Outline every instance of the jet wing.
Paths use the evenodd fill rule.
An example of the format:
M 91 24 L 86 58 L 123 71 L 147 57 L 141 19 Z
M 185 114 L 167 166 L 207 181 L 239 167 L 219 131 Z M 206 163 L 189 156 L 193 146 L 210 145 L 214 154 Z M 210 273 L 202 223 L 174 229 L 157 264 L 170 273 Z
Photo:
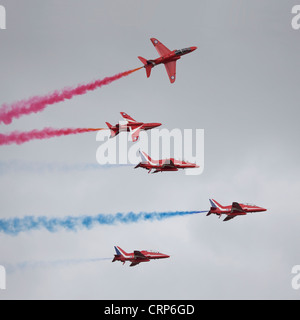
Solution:
M 132 129 L 130 126 L 130 130 L 132 137 L 132 141 L 135 142 L 139 139 L 139 136 L 141 129 L 142 126 L 139 127 L 135 129 Z
M 164 164 L 162 166 L 163 168 L 168 167 L 174 167 L 175 169 L 175 165 L 173 161 L 171 159 L 170 161 L 166 160 Z
M 143 259 L 148 260 L 148 258 L 143 254 L 139 251 L 134 251 L 134 258 L 137 259 Z
M 166 171 L 178 171 L 178 169 L 175 165 L 173 161 L 171 159 L 170 161 L 166 160 L 162 165 L 160 168 L 156 169 L 153 173 L 156 173 Z
M 228 221 L 236 217 L 236 215 L 229 215 L 222 221 Z
M 174 83 L 176 79 L 176 61 L 173 61 L 166 63 L 165 66 L 167 72 L 171 83 Z
M 232 203 L 231 213 L 245 213 L 245 212 L 242 208 L 239 203 L 235 202 Z
M 121 116 L 127 121 L 133 123 L 137 121 L 135 120 L 127 114 L 124 112 L 120 112 Z
M 139 262 L 133 262 L 130 264 L 130 268 L 131 267 L 135 266 L 139 264 Z
M 170 50 L 159 41 L 157 39 L 153 38 L 150 39 L 157 51 L 160 56 L 164 56 L 172 52 L 171 50 Z

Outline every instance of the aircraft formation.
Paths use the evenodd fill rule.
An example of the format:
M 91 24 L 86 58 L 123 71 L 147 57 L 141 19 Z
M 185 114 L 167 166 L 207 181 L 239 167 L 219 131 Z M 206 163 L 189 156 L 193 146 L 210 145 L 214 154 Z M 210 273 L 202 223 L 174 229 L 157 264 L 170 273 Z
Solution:
M 176 82 L 176 63 L 182 56 L 190 53 L 196 50 L 198 47 L 191 47 L 184 49 L 171 51 L 159 41 L 154 38 L 150 39 L 160 56 L 160 57 L 153 60 L 148 60 L 142 57 L 138 57 L 143 64 L 148 78 L 150 77 L 152 68 L 160 64 L 164 64 L 171 83 Z M 154 160 L 144 152 L 140 151 L 142 161 L 134 168 L 144 168 L 150 173 L 153 169 L 155 173 L 166 171 L 178 171 L 179 169 L 194 168 L 198 168 L 197 164 L 177 160 L 173 158 L 160 160 Z M 207 214 L 207 215 L 216 214 L 220 219 L 222 215 L 226 215 L 224 221 L 228 221 L 238 216 L 244 216 L 248 213 L 257 212 L 265 212 L 267 209 L 253 205 L 245 204 L 234 202 L 228 206 L 222 206 L 216 201 L 210 198 L 211 207 Z M 123 262 L 124 265 L 127 260 L 131 262 L 130 267 L 135 266 L 142 262 L 148 262 L 153 259 L 157 259 L 170 258 L 170 256 L 158 252 L 154 253 L 146 251 L 135 251 L 132 253 L 127 253 L 119 247 L 115 247 L 116 254 L 114 257 L 112 262 L 119 261 Z M 162 124 L 146 124 L 137 122 L 125 113 L 120 114 L 128 121 L 128 125 L 121 129 L 116 126 L 114 127 L 107 123 L 112 133 L 111 136 L 113 137 L 121 131 L 130 131 L 132 135 L 132 140 L 137 141 L 140 130 L 149 130 L 159 126 Z
M 89 91 L 94 90 L 129 75 L 138 70 L 145 68 L 147 77 L 149 78 L 154 67 L 163 64 L 168 75 L 170 83 L 174 84 L 176 80 L 177 61 L 183 56 L 193 52 L 198 48 L 194 46 L 178 50 L 171 50 L 154 37 L 150 39 L 159 55 L 158 58 L 148 60 L 140 56 L 137 58 L 143 63 L 142 67 L 124 72 L 111 77 L 96 81 L 87 85 L 81 85 L 72 89 L 68 89 L 45 96 L 32 98 L 28 100 L 19 101 L 18 103 L 12 104 L 10 109 L 5 106 L 0 110 L 0 123 L 9 124 L 15 118 L 32 113 L 41 112 L 48 106 L 65 100 L 70 99 L 74 96 L 84 94 Z M 41 139 L 58 136 L 94 131 L 103 129 L 84 128 L 57 130 L 50 128 L 46 128 L 41 131 L 34 130 L 30 132 L 14 132 L 8 135 L 0 134 L 0 145 L 5 145 L 13 143 L 20 144 L 33 139 Z M 197 164 L 172 158 L 166 159 L 153 159 L 147 154 L 140 149 L 141 162 L 134 167 L 145 169 L 150 173 L 175 172 L 186 169 L 199 168 Z M 223 214 L 227 217 L 222 221 L 228 221 L 240 216 L 244 216 L 250 213 L 262 212 L 267 211 L 267 209 L 254 205 L 232 202 L 232 204 L 227 206 L 223 206 L 213 199 L 210 199 L 210 208 L 207 212 L 207 217 L 213 214 L 221 218 Z M 151 123 L 146 123 L 135 120 L 125 112 L 120 112 L 125 122 L 113 125 L 106 121 L 107 126 L 111 134 L 111 139 L 123 132 L 129 132 L 133 142 L 138 141 L 141 131 L 147 131 L 161 126 L 162 124 L 157 122 Z M 170 256 L 162 253 L 143 250 L 141 251 L 136 250 L 129 254 L 119 247 L 114 246 L 116 252 L 112 262 L 119 261 L 124 264 L 128 261 L 131 267 L 135 266 L 143 262 L 148 262 L 152 260 L 170 258 Z
M 220 219 L 222 215 L 227 215 L 223 221 L 228 221 L 239 216 L 244 216 L 249 213 L 253 213 L 264 212 L 268 209 L 251 204 L 245 204 L 236 202 L 232 202 L 232 204 L 227 206 L 223 206 L 213 199 L 209 199 L 211 206 L 206 216 L 210 216 L 212 214 L 216 214 Z M 159 252 L 151 251 L 139 251 L 137 250 L 132 253 L 128 253 L 116 245 L 115 248 L 116 253 L 112 261 L 113 262 L 118 261 L 123 262 L 123 266 L 127 261 L 131 262 L 130 267 L 135 266 L 142 262 L 148 262 L 152 260 L 170 258 L 170 256 Z
M 146 169 L 150 174 L 154 169 L 153 173 L 168 171 L 179 171 L 179 169 L 183 169 L 200 168 L 197 164 L 179 160 L 172 158 L 168 159 L 152 160 L 150 156 L 143 151 L 139 151 L 142 161 L 134 168 L 142 168 Z M 135 120 L 130 116 L 124 112 L 120 112 L 125 121 L 124 124 L 119 123 L 114 126 L 107 122 L 106 123 L 111 133 L 110 139 L 115 137 L 122 132 L 130 132 L 133 142 L 135 142 L 139 139 L 139 135 L 142 130 L 146 131 L 158 127 L 162 125 L 161 123 L 147 123 L 139 122 Z

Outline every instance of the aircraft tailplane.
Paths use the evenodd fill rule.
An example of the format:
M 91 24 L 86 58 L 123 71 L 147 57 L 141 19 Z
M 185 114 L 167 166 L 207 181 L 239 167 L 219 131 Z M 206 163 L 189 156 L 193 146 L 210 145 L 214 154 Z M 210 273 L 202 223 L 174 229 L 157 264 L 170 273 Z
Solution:
M 110 123 L 106 122 L 106 124 L 110 130 L 111 134 L 111 138 L 115 137 L 118 133 Z
M 151 71 L 153 67 L 153 65 L 144 58 L 142 57 L 138 57 L 141 62 L 143 63 L 146 70 L 147 77 L 149 78 L 151 74 Z

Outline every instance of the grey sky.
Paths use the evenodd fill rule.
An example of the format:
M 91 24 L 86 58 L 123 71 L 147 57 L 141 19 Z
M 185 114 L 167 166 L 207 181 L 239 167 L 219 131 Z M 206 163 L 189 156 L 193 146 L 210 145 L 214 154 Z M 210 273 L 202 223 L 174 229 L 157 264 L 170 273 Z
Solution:
M 149 39 L 154 36 L 171 49 L 197 45 L 198 50 L 178 62 L 176 83 L 171 86 L 163 66 L 154 69 L 151 78 L 147 79 L 144 70 L 96 91 L 50 107 L 41 113 L 24 117 L 0 128 L 1 133 L 17 130 L 40 129 L 44 127 L 100 127 L 119 118 L 119 112 L 124 111 L 141 121 L 162 122 L 164 128 L 205 128 L 205 170 L 201 176 L 187 176 L 183 173 L 148 175 L 146 171 L 124 167 L 106 170 L 75 170 L 64 172 L 12 170 L 0 176 L 1 211 L 0 218 L 19 217 L 26 215 L 59 216 L 106 213 L 175 210 L 208 210 L 210 196 L 226 205 L 234 201 L 255 203 L 269 209 L 266 213 L 250 215 L 224 223 L 216 217 L 200 215 L 171 219 L 161 222 L 99 227 L 89 231 L 49 233 L 44 231 L 32 232 L 13 237 L 0 234 L 0 264 L 17 264 L 21 262 L 50 261 L 112 257 L 114 244 L 128 251 L 136 249 L 155 249 L 171 255 L 171 259 L 146 263 L 134 268 L 106 261 L 22 269 L 8 275 L 6 292 L 0 290 L 0 299 L 16 298 L 123 299 L 241 299 L 246 298 L 299 299 L 300 292 L 291 289 L 292 267 L 300 263 L 299 244 L 300 213 L 296 203 L 299 196 L 299 112 L 300 32 L 291 28 L 291 9 L 298 1 L 253 0 L 249 1 L 217 0 L 197 1 L 141 1 L 43 0 L 10 1 L 1 0 L 7 11 L 7 30 L 0 30 L 0 104 L 14 101 L 100 78 L 140 66 L 137 55 L 153 59 L 157 54 Z M 36 141 L 19 146 L 0 147 L 0 162 L 65 163 L 71 165 L 96 162 L 97 136 L 92 133 L 42 141 Z

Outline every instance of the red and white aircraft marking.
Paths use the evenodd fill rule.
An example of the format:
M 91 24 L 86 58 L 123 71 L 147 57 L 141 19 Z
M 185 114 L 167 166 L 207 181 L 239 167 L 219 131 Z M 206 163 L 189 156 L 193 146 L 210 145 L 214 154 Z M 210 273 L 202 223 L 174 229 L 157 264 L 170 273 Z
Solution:
M 147 169 L 149 174 L 152 170 L 156 170 L 152 173 L 156 173 L 166 171 L 177 171 L 180 169 L 184 169 L 199 168 L 199 166 L 193 163 L 191 163 L 184 161 L 177 160 L 173 158 L 160 160 L 155 160 L 151 159 L 151 157 L 141 150 L 140 153 L 142 160 L 135 168 L 142 168 Z
M 228 216 L 223 221 L 227 221 L 232 219 L 238 216 L 243 216 L 248 214 L 246 213 L 262 212 L 267 211 L 267 209 L 254 205 L 238 203 L 233 201 L 232 205 L 227 206 L 223 206 L 219 204 L 216 200 L 212 199 L 209 199 L 211 206 L 210 210 L 207 214 L 207 216 L 212 215 L 210 214 L 215 214 L 219 216 L 220 219 L 223 214 L 224 214 Z
M 138 57 L 143 64 L 146 70 L 147 77 L 150 78 L 152 68 L 160 64 L 164 64 L 169 77 L 171 83 L 174 83 L 176 79 L 176 63 L 182 56 L 190 53 L 196 50 L 198 47 L 191 47 L 179 50 L 175 50 L 171 51 L 159 41 L 155 38 L 151 38 L 151 41 L 156 49 L 160 56 L 160 57 L 154 60 L 148 60 L 142 57 Z
M 136 266 L 137 265 L 142 262 L 149 262 L 150 260 L 161 259 L 170 258 L 170 256 L 168 255 L 157 252 L 148 251 L 142 250 L 144 251 L 137 251 L 137 250 L 132 253 L 128 253 L 124 251 L 124 250 L 117 246 L 115 246 L 116 255 L 115 255 L 113 260 L 112 261 L 112 262 L 119 261 L 123 262 L 123 266 L 127 260 L 128 261 L 131 262 L 130 267 Z
M 121 132 L 130 132 L 132 136 L 132 141 L 135 142 L 138 140 L 139 136 L 141 130 L 150 130 L 157 127 L 161 126 L 161 123 L 148 123 L 138 122 L 124 112 L 121 112 L 122 117 L 125 119 L 126 123 L 124 124 L 117 124 L 114 126 L 107 122 L 106 123 L 111 132 L 111 138 L 116 136 L 117 135 Z

